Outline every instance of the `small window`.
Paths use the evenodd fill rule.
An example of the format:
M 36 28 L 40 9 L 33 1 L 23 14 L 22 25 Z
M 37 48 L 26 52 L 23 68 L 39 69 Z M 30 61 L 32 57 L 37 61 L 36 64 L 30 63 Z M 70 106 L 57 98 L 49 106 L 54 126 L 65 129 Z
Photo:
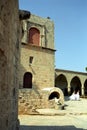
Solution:
M 33 60 L 33 56 L 30 56 L 29 59 L 29 64 L 32 64 Z

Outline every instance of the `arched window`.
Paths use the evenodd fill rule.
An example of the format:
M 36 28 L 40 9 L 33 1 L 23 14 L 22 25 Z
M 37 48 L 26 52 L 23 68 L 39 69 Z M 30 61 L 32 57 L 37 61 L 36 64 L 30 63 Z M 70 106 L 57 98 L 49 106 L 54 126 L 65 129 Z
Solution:
M 31 44 L 38 45 L 39 47 L 40 39 L 40 31 L 36 28 L 33 27 L 29 29 L 29 44 Z
M 23 88 L 32 88 L 32 74 L 30 72 L 26 72 L 24 75 L 23 80 Z

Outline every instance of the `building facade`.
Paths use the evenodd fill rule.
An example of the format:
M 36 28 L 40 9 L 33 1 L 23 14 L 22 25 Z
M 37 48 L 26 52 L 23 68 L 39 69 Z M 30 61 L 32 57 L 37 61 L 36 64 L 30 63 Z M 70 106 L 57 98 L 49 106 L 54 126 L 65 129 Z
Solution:
M 80 96 L 87 96 L 87 73 L 85 73 L 73 71 L 66 70 L 56 69 L 55 72 L 56 73 L 55 76 L 56 74 L 55 81 L 55 86 L 61 89 L 63 92 L 65 96 L 70 95 L 75 91 L 75 92 L 79 91 L 80 92 Z
M 62 105 L 64 102 L 64 95 L 67 96 L 71 95 L 73 91 L 80 91 L 80 95 L 82 96 L 87 95 L 87 74 L 85 73 L 69 71 L 65 70 L 55 69 L 55 57 L 54 38 L 54 25 L 53 21 L 48 18 L 44 18 L 31 14 L 31 15 L 30 19 L 23 20 L 22 23 L 22 35 L 21 50 L 20 63 L 19 82 L 19 114 L 24 113 L 29 114 L 35 111 L 39 108 L 56 108 L 55 102 L 54 102 L 53 98 L 58 98 Z
M 52 21 L 48 19 L 43 18 L 33 15 L 31 15 L 30 19 L 26 20 L 23 21 L 23 36 L 22 41 L 21 48 L 20 71 L 20 87 L 26 88 L 30 88 L 37 87 L 37 89 L 41 89 L 45 87 L 54 86 L 54 80 L 55 76 L 54 69 L 54 59 L 55 55 L 54 42 L 54 25 Z M 30 82 L 27 81 L 29 80 Z
M 58 89 L 60 88 L 55 88 L 55 67 L 54 65 L 55 61 L 55 57 L 54 38 L 54 22 L 48 18 L 42 18 L 38 16 L 31 14 L 31 15 L 30 19 L 24 20 L 22 22 L 22 30 L 23 34 L 21 46 L 20 68 L 19 79 L 20 84 L 19 93 L 19 111 L 23 112 L 23 109 L 24 111 L 26 107 L 24 106 L 27 106 L 28 111 L 30 107 L 31 108 L 33 109 L 38 108 L 43 108 L 52 107 L 52 104 L 50 107 L 49 102 L 50 99 L 55 97 L 55 95 L 58 99 L 61 92 L 62 100 L 63 103 L 63 94 L 61 90 Z

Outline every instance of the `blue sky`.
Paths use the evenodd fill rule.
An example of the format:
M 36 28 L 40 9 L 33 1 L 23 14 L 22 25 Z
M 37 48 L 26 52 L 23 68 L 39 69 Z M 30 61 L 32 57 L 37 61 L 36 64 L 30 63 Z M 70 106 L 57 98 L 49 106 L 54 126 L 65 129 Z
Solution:
M 54 33 L 54 37 L 55 37 L 54 41 L 55 45 L 55 49 L 57 50 L 55 54 L 55 68 L 67 70 L 77 71 L 81 72 L 85 72 L 85 68 L 87 65 L 87 43 L 87 0 L 19 0 L 19 8 L 21 9 L 30 11 L 31 13 L 41 17 L 46 18 L 49 16 L 54 23 L 55 28 Z

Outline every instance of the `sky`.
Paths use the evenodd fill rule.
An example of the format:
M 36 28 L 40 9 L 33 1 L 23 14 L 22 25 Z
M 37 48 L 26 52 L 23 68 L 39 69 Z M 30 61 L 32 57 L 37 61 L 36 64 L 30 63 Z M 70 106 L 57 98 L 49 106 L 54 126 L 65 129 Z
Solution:
M 87 0 L 19 0 L 19 7 L 20 9 L 30 11 L 31 13 L 41 17 L 44 18 L 50 17 L 51 19 L 54 23 L 54 42 L 56 51 L 55 54 L 55 68 L 59 69 L 75 71 L 80 72 L 86 72 L 85 69 L 87 66 L 87 44 Z

